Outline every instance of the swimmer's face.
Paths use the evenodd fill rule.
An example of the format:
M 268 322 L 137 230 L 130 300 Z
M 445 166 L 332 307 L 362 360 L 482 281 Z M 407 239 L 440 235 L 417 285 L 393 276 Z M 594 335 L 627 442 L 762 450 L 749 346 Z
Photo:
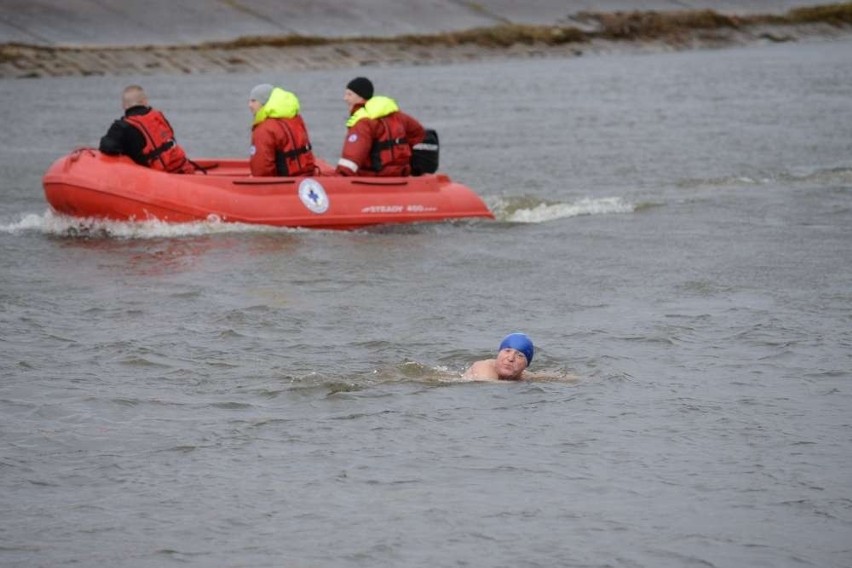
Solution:
M 496 360 L 496 368 L 499 380 L 519 380 L 521 375 L 528 365 L 526 356 L 521 352 L 511 347 L 507 347 L 498 352 Z

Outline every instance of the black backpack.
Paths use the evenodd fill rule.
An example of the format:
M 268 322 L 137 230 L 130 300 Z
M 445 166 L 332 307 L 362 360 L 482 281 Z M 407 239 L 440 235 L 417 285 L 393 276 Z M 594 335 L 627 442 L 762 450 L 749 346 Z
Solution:
M 434 173 L 438 170 L 439 164 L 439 139 L 436 130 L 426 128 L 425 131 L 426 135 L 423 141 L 413 146 L 412 152 L 411 165 L 412 175 L 417 176 L 429 173 Z

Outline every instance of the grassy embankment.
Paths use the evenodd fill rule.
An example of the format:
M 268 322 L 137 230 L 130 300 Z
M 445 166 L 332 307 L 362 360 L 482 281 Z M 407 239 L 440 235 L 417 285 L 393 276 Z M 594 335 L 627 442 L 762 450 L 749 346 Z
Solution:
M 694 11 L 650 12 L 580 13 L 575 17 L 578 22 L 594 25 L 595 29 L 587 31 L 571 26 L 543 26 L 510 24 L 430 35 L 405 35 L 392 38 L 365 37 L 351 40 L 297 36 L 267 37 L 246 37 L 228 42 L 210 42 L 199 47 L 238 48 L 265 46 L 289 47 L 294 46 L 312 46 L 351 42 L 384 43 L 398 43 L 427 46 L 441 45 L 450 46 L 473 44 L 487 48 L 503 48 L 518 44 L 552 46 L 574 43 L 584 43 L 597 39 L 616 41 L 661 41 L 674 44 L 688 40 L 697 32 L 727 29 L 740 29 L 763 25 L 783 27 L 817 23 L 824 23 L 839 27 L 852 26 L 852 2 L 790 10 L 784 15 L 759 15 L 731 16 L 708 10 Z
M 782 32 L 784 28 L 792 29 L 810 25 L 820 25 L 842 30 L 852 27 L 852 2 L 794 9 L 782 15 L 724 15 L 711 10 L 656 12 L 579 13 L 574 18 L 578 26 L 534 25 L 513 24 L 428 35 L 404 35 L 391 38 L 365 37 L 352 39 L 309 37 L 296 35 L 245 37 L 225 42 L 209 42 L 188 46 L 99 47 L 38 46 L 12 43 L 0 45 L 0 77 L 33 77 L 77 74 L 84 75 L 126 71 L 137 72 L 177 72 L 190 73 L 203 70 L 209 61 L 192 66 L 183 62 L 203 54 L 209 55 L 214 64 L 229 71 L 237 71 L 251 65 L 253 50 L 283 49 L 302 50 L 301 57 L 318 66 L 322 61 L 345 66 L 348 52 L 375 46 L 369 57 L 387 55 L 388 62 L 393 62 L 395 56 L 408 50 L 441 51 L 445 57 L 461 50 L 487 55 L 504 52 L 508 49 L 532 47 L 543 50 L 577 45 L 578 53 L 583 45 L 594 41 L 618 44 L 654 44 L 682 48 L 704 45 L 725 45 L 737 34 L 773 41 L 786 41 L 794 38 Z M 354 56 L 347 61 L 349 65 L 368 64 Z

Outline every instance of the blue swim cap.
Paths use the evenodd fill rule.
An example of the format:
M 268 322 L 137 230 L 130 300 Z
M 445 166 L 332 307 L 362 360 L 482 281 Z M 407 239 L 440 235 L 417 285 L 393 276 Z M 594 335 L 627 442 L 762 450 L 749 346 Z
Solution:
M 524 354 L 527 360 L 528 366 L 532 362 L 534 354 L 534 346 L 532 341 L 525 333 L 511 333 L 504 338 L 500 344 L 499 349 L 512 348 Z

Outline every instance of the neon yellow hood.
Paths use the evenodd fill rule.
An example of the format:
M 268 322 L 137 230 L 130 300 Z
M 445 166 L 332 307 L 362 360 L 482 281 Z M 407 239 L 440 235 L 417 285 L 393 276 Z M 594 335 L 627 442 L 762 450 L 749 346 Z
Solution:
M 378 119 L 400 110 L 395 100 L 384 96 L 375 96 L 365 102 L 364 106 L 351 115 L 347 121 L 347 127 L 351 127 L 363 118 Z
M 254 117 L 253 126 L 255 126 L 268 118 L 292 118 L 298 115 L 300 108 L 300 104 L 298 98 L 292 93 L 284 90 L 279 87 L 275 87 L 271 92 L 269 99 L 257 112 Z

